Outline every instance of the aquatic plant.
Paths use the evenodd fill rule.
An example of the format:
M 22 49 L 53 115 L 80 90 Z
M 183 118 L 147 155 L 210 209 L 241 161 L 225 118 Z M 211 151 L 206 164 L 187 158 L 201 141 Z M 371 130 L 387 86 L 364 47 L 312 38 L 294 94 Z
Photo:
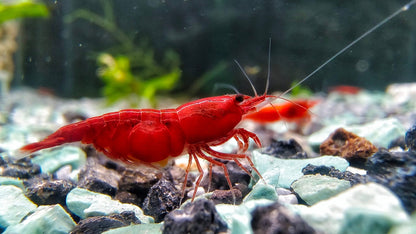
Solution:
M 45 17 L 49 16 L 49 12 L 47 8 L 44 4 L 40 3 L 37 3 L 31 0 L 23 0 L 19 1 L 10 1 L 10 3 L 4 2 L 0 2 L 0 24 L 4 23 L 6 21 L 19 18 L 36 17 Z
M 104 13 L 100 15 L 85 9 L 79 9 L 70 14 L 65 17 L 65 22 L 70 23 L 78 19 L 83 19 L 102 28 L 112 36 L 118 43 L 116 46 L 107 49 L 107 52 L 100 52 L 96 57 L 99 66 L 97 74 L 104 82 L 104 86 L 102 90 L 103 95 L 107 98 L 108 103 L 111 104 L 121 99 L 128 99 L 130 106 L 134 107 L 138 105 L 141 98 L 147 99 L 152 107 L 157 107 L 157 102 L 155 97 L 158 92 L 172 90 L 179 79 L 181 72 L 179 67 L 180 63 L 179 57 L 174 51 L 170 50 L 165 51 L 160 62 L 157 61 L 154 50 L 150 46 L 146 39 L 141 39 L 138 46 L 134 41 L 134 37 L 129 35 L 118 27 L 114 15 L 111 1 L 101 1 L 101 5 Z
M 149 52 L 144 54 L 143 61 L 149 61 L 142 69 L 136 73 L 132 73 L 131 62 L 129 57 L 123 55 L 113 56 L 107 53 L 103 53 L 98 56 L 97 60 L 100 66 L 97 73 L 100 78 L 104 81 L 105 85 L 103 89 L 103 93 L 106 97 L 109 104 L 113 103 L 121 99 L 127 98 L 131 106 L 138 106 L 137 99 L 131 96 L 141 97 L 146 98 L 153 107 L 157 106 L 157 102 L 155 96 L 157 92 L 171 90 L 180 77 L 180 70 L 176 66 L 168 71 L 157 65 L 152 53 Z M 170 57 L 175 61 L 176 60 L 174 52 L 169 51 L 165 55 L 165 59 Z
M 301 85 L 295 85 L 299 82 L 296 80 L 295 80 L 291 83 L 290 87 L 293 87 L 291 91 L 291 95 L 295 97 L 299 97 L 300 96 L 304 97 L 308 97 L 312 95 L 313 93 L 313 91 L 309 88 L 307 86 Z
M 13 77 L 14 67 L 13 55 L 18 46 L 17 40 L 17 36 L 19 32 L 20 23 L 14 19 L 30 17 L 45 17 L 49 16 L 49 12 L 47 8 L 44 4 L 34 2 L 30 0 L 24 0 L 20 1 L 4 1 L 0 2 L 0 46 L 1 50 L 0 57 L 0 97 L 1 97 L 7 94 L 9 89 L 9 85 Z

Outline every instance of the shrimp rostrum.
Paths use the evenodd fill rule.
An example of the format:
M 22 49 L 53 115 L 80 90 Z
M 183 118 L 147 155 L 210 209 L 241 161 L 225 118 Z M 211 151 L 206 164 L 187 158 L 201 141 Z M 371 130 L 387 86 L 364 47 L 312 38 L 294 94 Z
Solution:
M 223 167 L 230 190 L 232 185 L 225 165 L 216 159 L 233 160 L 247 173 L 251 175 L 249 171 L 238 161 L 242 159 L 247 159 L 253 170 L 261 177 L 251 160 L 245 153 L 248 148 L 250 139 L 254 140 L 258 147 L 261 147 L 261 142 L 255 134 L 244 129 L 236 127 L 240 122 L 245 114 L 255 111 L 258 106 L 268 103 L 275 97 L 265 94 L 252 97 L 240 94 L 204 98 L 190 102 L 173 109 L 156 110 L 152 109 L 127 109 L 90 118 L 80 122 L 70 124 L 62 127 L 41 141 L 24 146 L 20 149 L 25 152 L 33 152 L 67 143 L 80 141 L 84 144 L 90 144 L 110 158 L 134 164 L 165 164 L 169 160 L 183 154 L 189 154 L 189 159 L 182 194 L 184 196 L 185 187 L 192 160 L 196 162 L 200 174 L 195 184 L 195 188 L 192 199 L 194 199 L 199 185 L 203 176 L 203 172 L 198 159 L 203 159 L 212 164 Z M 233 138 L 238 142 L 239 152 L 234 154 L 215 151 L 210 147 L 220 145 Z

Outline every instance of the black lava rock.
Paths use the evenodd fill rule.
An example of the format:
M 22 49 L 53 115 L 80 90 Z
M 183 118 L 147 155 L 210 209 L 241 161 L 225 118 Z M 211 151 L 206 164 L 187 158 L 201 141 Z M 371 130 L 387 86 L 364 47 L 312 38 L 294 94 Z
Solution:
M 18 160 L 2 159 L 0 162 L 0 168 L 1 176 L 18 177 L 16 178 L 27 179 L 32 178 L 32 177 L 41 173 L 41 171 L 40 166 L 36 164 L 32 164 L 29 158 L 23 158 Z
M 370 158 L 368 160 L 366 164 L 368 180 L 379 183 L 387 187 L 397 195 L 402 202 L 405 209 L 410 213 L 416 210 L 416 152 L 411 150 L 403 152 L 390 152 L 386 150 L 380 150 Z
M 47 180 L 40 178 L 36 178 L 24 182 L 26 189 L 26 196 L 32 200 L 35 203 L 39 205 L 46 205 L 61 204 L 64 208 L 66 205 L 66 197 L 69 192 L 76 186 L 72 181 L 68 180 Z
M 161 222 L 165 218 L 166 214 L 179 207 L 181 199 L 181 193 L 177 190 L 172 182 L 164 178 L 162 178 L 159 182 L 152 186 L 148 194 L 143 203 L 143 210 L 146 215 L 149 215 L 155 218 L 155 222 Z
M 227 231 L 227 225 L 219 216 L 212 201 L 205 199 L 199 199 L 195 201 L 190 203 L 189 203 L 184 206 L 183 210 L 177 210 L 173 211 L 166 216 L 164 220 L 163 231 L 164 234 L 177 233 L 216 233 L 223 232 Z
M 175 165 L 172 166 L 167 168 L 165 173 L 164 174 L 164 175 L 169 177 L 167 178 L 172 181 L 176 186 L 176 188 L 181 189 L 183 188 L 183 185 L 185 177 L 185 170 L 180 167 L 179 167 Z M 196 175 L 192 173 L 193 174 L 188 174 L 188 177 L 186 183 L 187 183 L 186 186 L 193 187 L 193 183 L 195 180 Z
M 369 159 L 366 165 L 366 169 L 368 170 L 368 174 L 375 176 L 377 175 L 380 177 L 388 178 L 391 174 L 395 174 L 399 168 L 405 168 L 403 167 L 414 165 L 416 162 L 416 157 L 415 153 L 411 152 L 390 152 L 386 150 L 382 149 Z
M 367 177 L 364 175 L 356 174 L 348 171 L 342 172 L 332 166 L 331 167 L 323 166 L 317 166 L 309 164 L 304 168 L 302 169 L 302 173 L 305 175 L 310 175 L 319 174 L 333 177 L 346 180 L 350 182 L 351 186 L 361 183 L 367 183 Z
M 159 181 L 162 176 L 162 172 L 153 168 L 145 167 L 131 167 L 127 167 L 120 171 L 121 178 L 118 184 L 118 191 L 121 192 L 125 191 L 131 194 L 135 194 L 134 200 L 140 202 L 140 206 L 142 204 L 149 191 L 151 187 Z
M 78 175 L 79 179 L 78 186 L 93 191 L 106 194 L 113 196 L 116 194 L 118 186 L 118 182 L 121 176 L 114 170 L 108 169 L 97 162 L 96 157 L 89 157 L 87 162 L 85 166 Z
M 140 222 L 132 211 L 126 211 L 119 214 L 115 214 L 108 216 L 100 216 L 90 217 L 80 221 L 76 227 L 71 231 L 71 234 L 98 234 L 108 230 L 133 224 L 140 224 Z
M 287 159 L 299 159 L 308 158 L 307 154 L 296 140 L 292 139 L 288 140 L 289 141 L 279 140 L 280 141 L 273 140 L 269 147 L 265 148 L 262 153 L 268 154 L 278 158 Z
M 141 207 L 143 200 L 139 198 L 136 194 L 131 193 L 127 191 L 118 191 L 115 196 L 114 199 L 118 200 L 123 203 L 128 203 L 133 204 Z
M 409 150 L 414 151 L 416 151 L 416 124 L 415 124 L 406 132 L 405 137 L 405 142 Z
M 286 208 L 278 203 L 273 204 L 268 206 L 264 206 L 258 207 L 252 212 L 252 219 L 251 224 L 254 234 L 265 234 L 284 233 L 290 234 L 305 233 L 303 234 L 312 233 L 318 233 L 310 226 L 299 216 L 290 211 Z
M 0 157 L 0 166 L 6 165 L 7 163 L 8 162 L 4 159 L 2 158 L 4 157 Z M 3 149 L 0 148 L 0 153 L 3 152 Z
M 399 137 L 394 140 L 390 142 L 387 148 L 390 149 L 392 149 L 398 147 L 404 150 L 407 148 L 406 145 L 405 139 L 404 136 L 401 136 Z
M 209 186 L 210 191 L 217 190 L 230 190 L 230 188 L 226 178 L 222 167 L 213 164 L 212 171 L 212 178 L 209 182 L 209 176 L 204 177 L 201 183 L 201 187 L 202 186 L 208 191 Z M 233 161 L 217 160 L 225 164 L 228 171 L 230 180 L 232 185 L 241 184 L 248 185 L 251 177 Z M 251 174 L 251 169 L 248 165 L 246 168 Z M 241 163 L 244 163 L 244 160 L 241 160 Z

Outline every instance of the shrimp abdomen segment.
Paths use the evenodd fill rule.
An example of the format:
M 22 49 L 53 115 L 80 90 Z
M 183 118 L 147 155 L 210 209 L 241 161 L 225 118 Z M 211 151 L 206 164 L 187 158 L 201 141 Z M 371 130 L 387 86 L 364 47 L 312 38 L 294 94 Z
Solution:
M 182 131 L 180 127 L 176 111 L 175 110 L 167 109 L 168 110 L 158 111 L 154 110 L 144 113 L 140 123 L 136 124 L 128 137 L 128 142 L 131 159 L 138 159 L 142 162 L 146 162 L 150 163 L 163 161 L 169 157 L 174 157 L 179 155 L 184 151 L 185 139 Z
M 146 162 L 149 163 L 162 161 L 170 157 L 178 156 L 183 151 L 185 142 L 182 131 L 179 127 L 178 120 L 176 112 L 170 109 L 164 110 L 143 109 L 141 110 L 123 110 L 112 115 L 104 115 L 90 124 L 93 134 L 82 140 L 83 143 L 92 143 L 94 147 L 112 158 L 134 163 Z
M 65 126 L 61 128 L 40 142 L 29 144 L 21 148 L 21 150 L 31 152 L 72 142 L 80 141 L 85 144 L 93 144 L 96 149 L 104 153 L 111 158 L 134 163 L 147 162 L 149 163 L 162 161 L 168 158 L 177 156 L 183 152 L 185 143 L 185 139 L 182 131 L 180 127 L 176 111 L 171 109 L 161 110 L 144 109 L 140 110 L 132 109 L 127 109 L 116 112 L 109 113 Z

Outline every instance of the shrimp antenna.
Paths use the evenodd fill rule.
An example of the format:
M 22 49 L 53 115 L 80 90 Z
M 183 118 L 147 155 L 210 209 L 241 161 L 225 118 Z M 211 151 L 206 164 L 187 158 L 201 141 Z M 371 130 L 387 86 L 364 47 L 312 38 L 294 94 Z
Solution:
M 271 44 L 272 40 L 270 36 L 269 41 L 268 58 L 268 63 L 267 78 L 265 90 L 264 95 L 266 95 L 267 94 L 270 81 L 270 77 L 271 63 Z
M 245 71 L 236 59 L 234 59 L 234 61 L 237 65 L 245 77 L 246 77 L 250 84 L 253 90 L 256 97 L 258 96 L 257 92 L 251 80 Z
M 414 0 L 409 2 L 393 13 L 377 24 L 364 33 L 349 44 L 334 55 L 327 60 L 321 65 L 308 75 L 300 81 L 298 82 L 293 86 L 281 94 L 280 96 L 282 96 L 286 94 L 305 81 L 337 57 L 351 47 L 368 35 L 386 23 L 399 14 L 403 12 L 408 10 L 410 7 L 416 3 L 416 0 Z
M 214 84 L 213 93 L 215 93 L 218 89 L 223 88 L 230 89 L 234 91 L 237 94 L 241 94 L 236 87 L 229 84 L 223 83 L 216 83 Z

